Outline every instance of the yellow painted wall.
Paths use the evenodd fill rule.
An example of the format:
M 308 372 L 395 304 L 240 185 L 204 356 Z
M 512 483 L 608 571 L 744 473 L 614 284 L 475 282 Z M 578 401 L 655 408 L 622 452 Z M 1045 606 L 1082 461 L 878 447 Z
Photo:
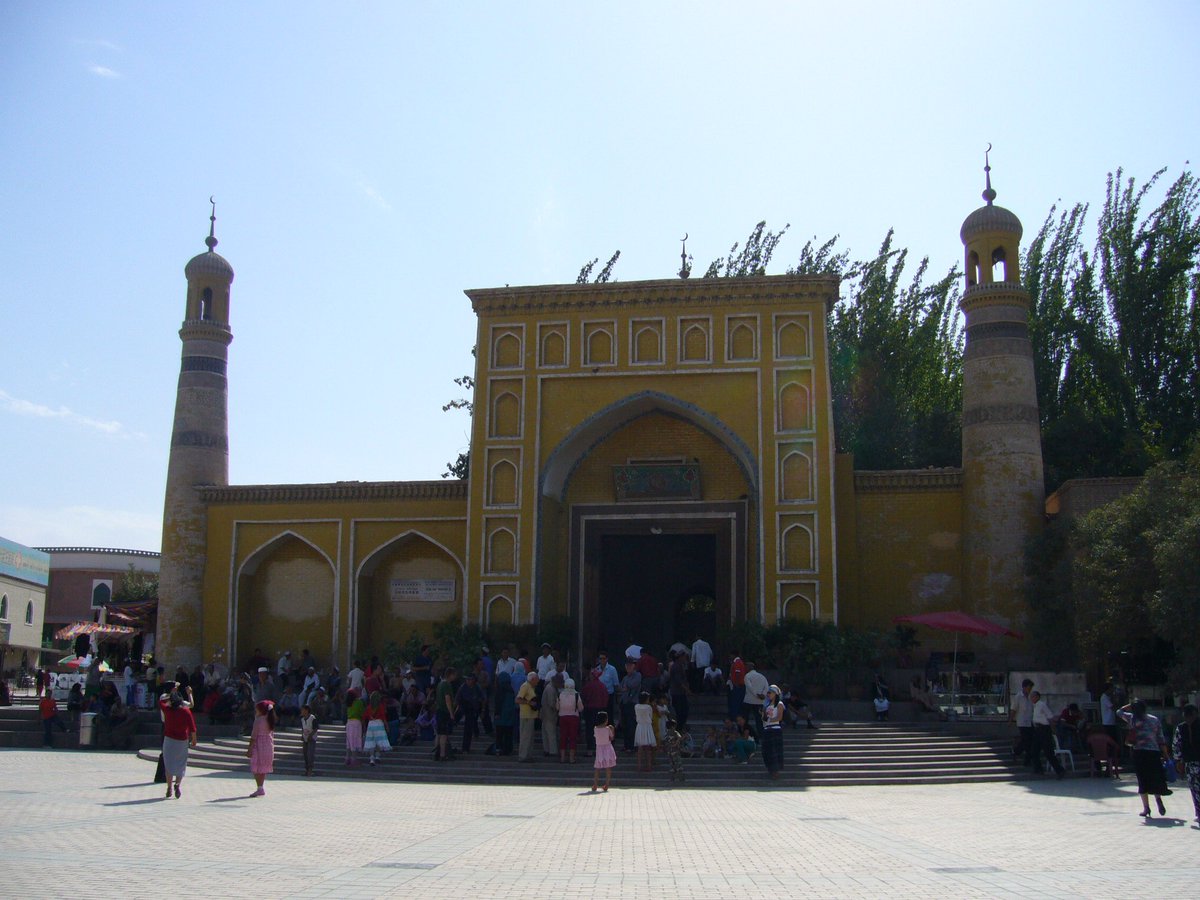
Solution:
M 401 484 L 308 485 L 201 489 L 207 501 L 207 553 L 204 582 L 203 658 L 241 665 L 256 645 L 271 655 L 286 648 L 297 654 L 306 645 L 318 659 L 345 663 L 358 648 L 379 650 L 388 639 L 404 640 L 414 628 L 428 638 L 432 622 L 462 611 L 466 546 L 466 488 L 458 481 Z M 455 579 L 456 594 L 454 602 L 407 603 L 394 610 L 379 601 L 379 591 L 388 592 L 388 581 L 392 578 Z

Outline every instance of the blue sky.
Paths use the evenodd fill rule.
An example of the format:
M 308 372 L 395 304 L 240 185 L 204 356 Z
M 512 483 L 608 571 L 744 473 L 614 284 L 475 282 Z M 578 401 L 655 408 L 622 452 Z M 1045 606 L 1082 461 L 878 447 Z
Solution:
M 1142 180 L 1164 165 L 1175 177 L 1197 153 L 1200 7 L 1193 3 L 1005 3 L 986 9 L 972 4 L 628 3 L 587 4 L 35 3 L 0 3 L 0 461 L 0 534 L 24 544 L 158 548 L 188 258 L 204 249 L 210 193 L 217 199 L 219 249 L 235 268 L 229 364 L 232 483 L 433 479 L 467 442 L 467 415 L 441 412 L 455 376 L 470 371 L 475 321 L 464 288 L 573 281 L 583 262 L 623 251 L 614 276 L 625 281 L 674 275 L 684 232 L 699 270 L 762 220 L 790 227 L 772 269 L 784 272 L 808 237 L 840 236 L 841 246 L 867 256 L 893 226 L 898 242 L 942 272 L 959 259 L 958 225 L 981 202 L 983 150 L 990 141 L 997 202 L 1016 211 L 1031 234 L 1055 202 L 1101 202 L 1106 173 L 1120 166 Z

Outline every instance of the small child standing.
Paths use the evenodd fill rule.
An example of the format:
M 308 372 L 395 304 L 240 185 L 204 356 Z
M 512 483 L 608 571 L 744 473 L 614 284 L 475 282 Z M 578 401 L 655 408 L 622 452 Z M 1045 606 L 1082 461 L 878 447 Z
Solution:
M 666 723 L 665 735 L 663 739 L 663 746 L 667 755 L 670 767 L 670 778 L 672 782 L 678 781 L 683 782 L 685 778 L 682 768 L 681 761 L 682 735 L 678 730 L 677 723 L 674 719 L 668 719 Z
M 316 716 L 312 714 L 311 707 L 307 703 L 300 708 L 300 720 L 303 756 L 306 776 L 314 776 L 316 749 L 316 738 L 318 725 Z
M 265 796 L 264 784 L 267 775 L 273 771 L 274 746 L 274 731 L 277 721 L 274 703 L 268 700 L 258 701 L 255 707 L 256 716 L 252 728 L 247 754 L 250 759 L 250 768 L 256 782 L 256 791 L 248 796 L 252 798 Z
M 363 719 L 366 714 L 366 705 L 355 689 L 351 689 L 347 694 L 347 698 L 350 702 L 346 712 L 346 756 L 345 765 L 350 766 L 358 766 L 358 753 L 363 750 Z
M 605 773 L 605 781 L 601 791 L 607 792 L 610 786 L 612 770 L 615 766 L 617 761 L 615 750 L 612 744 L 615 731 L 608 720 L 607 711 L 596 712 L 594 732 L 596 748 L 592 792 L 599 790 L 599 772 L 603 769 Z

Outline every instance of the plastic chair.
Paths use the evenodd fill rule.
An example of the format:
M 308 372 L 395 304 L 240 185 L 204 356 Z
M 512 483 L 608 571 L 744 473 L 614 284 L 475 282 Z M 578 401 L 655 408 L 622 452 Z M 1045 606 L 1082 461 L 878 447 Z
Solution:
M 1058 736 L 1052 730 L 1052 735 L 1055 755 L 1061 762 L 1064 757 L 1069 764 L 1073 774 L 1075 771 L 1073 753 L 1069 750 L 1061 748 L 1058 740 Z

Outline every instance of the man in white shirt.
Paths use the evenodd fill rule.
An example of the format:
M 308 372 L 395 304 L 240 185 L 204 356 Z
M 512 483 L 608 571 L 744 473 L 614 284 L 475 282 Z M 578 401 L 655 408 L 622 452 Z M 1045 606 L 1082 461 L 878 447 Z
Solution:
M 1120 744 L 1113 698 L 1114 685 L 1110 682 L 1105 684 L 1099 702 L 1102 728 L 1105 732 Z
M 276 673 L 279 687 L 281 691 L 287 686 L 291 671 L 291 650 L 285 650 L 277 662 Z
M 1030 696 L 1033 686 L 1032 680 L 1024 679 L 1021 686 L 1021 692 L 1016 696 L 1011 713 L 1011 718 L 1015 723 L 1019 731 L 1019 742 L 1013 753 L 1014 758 L 1023 753 L 1023 764 L 1031 769 L 1034 764 L 1034 740 L 1032 715 L 1033 711 L 1033 706 Z
M 1051 727 L 1054 716 L 1047 701 L 1043 699 L 1038 691 L 1031 689 L 1028 699 L 1031 705 L 1031 717 L 1034 745 L 1034 766 L 1036 771 L 1041 770 L 1041 762 L 1043 753 L 1059 780 L 1064 777 L 1064 769 L 1055 752 Z
M 363 692 L 365 679 L 365 674 L 360 660 L 355 660 L 353 667 L 347 674 L 347 691 L 353 690 L 356 691 L 356 696 L 361 697 Z
M 723 692 L 724 684 L 724 677 L 722 669 L 716 665 L 714 661 L 710 661 L 704 670 L 703 675 L 703 691 L 709 691 L 718 695 Z
M 546 682 L 556 669 L 555 661 L 553 655 L 550 643 L 542 643 L 542 655 L 536 660 L 536 668 L 541 682 Z
M 506 647 L 501 649 L 499 658 L 496 662 L 495 667 L 496 674 L 509 674 L 511 679 L 515 682 L 518 672 L 523 683 L 526 674 L 523 667 L 519 661 L 511 657 L 509 649 Z
M 698 635 L 690 650 L 690 658 L 691 664 L 690 671 L 693 691 L 700 691 L 702 674 L 713 661 L 713 652 L 711 647 L 703 638 Z
M 749 661 L 745 663 L 747 670 L 744 678 L 745 692 L 742 709 L 748 723 L 761 743 L 763 723 L 762 713 L 769 684 L 768 680 L 762 673 L 757 671 L 755 663 Z

